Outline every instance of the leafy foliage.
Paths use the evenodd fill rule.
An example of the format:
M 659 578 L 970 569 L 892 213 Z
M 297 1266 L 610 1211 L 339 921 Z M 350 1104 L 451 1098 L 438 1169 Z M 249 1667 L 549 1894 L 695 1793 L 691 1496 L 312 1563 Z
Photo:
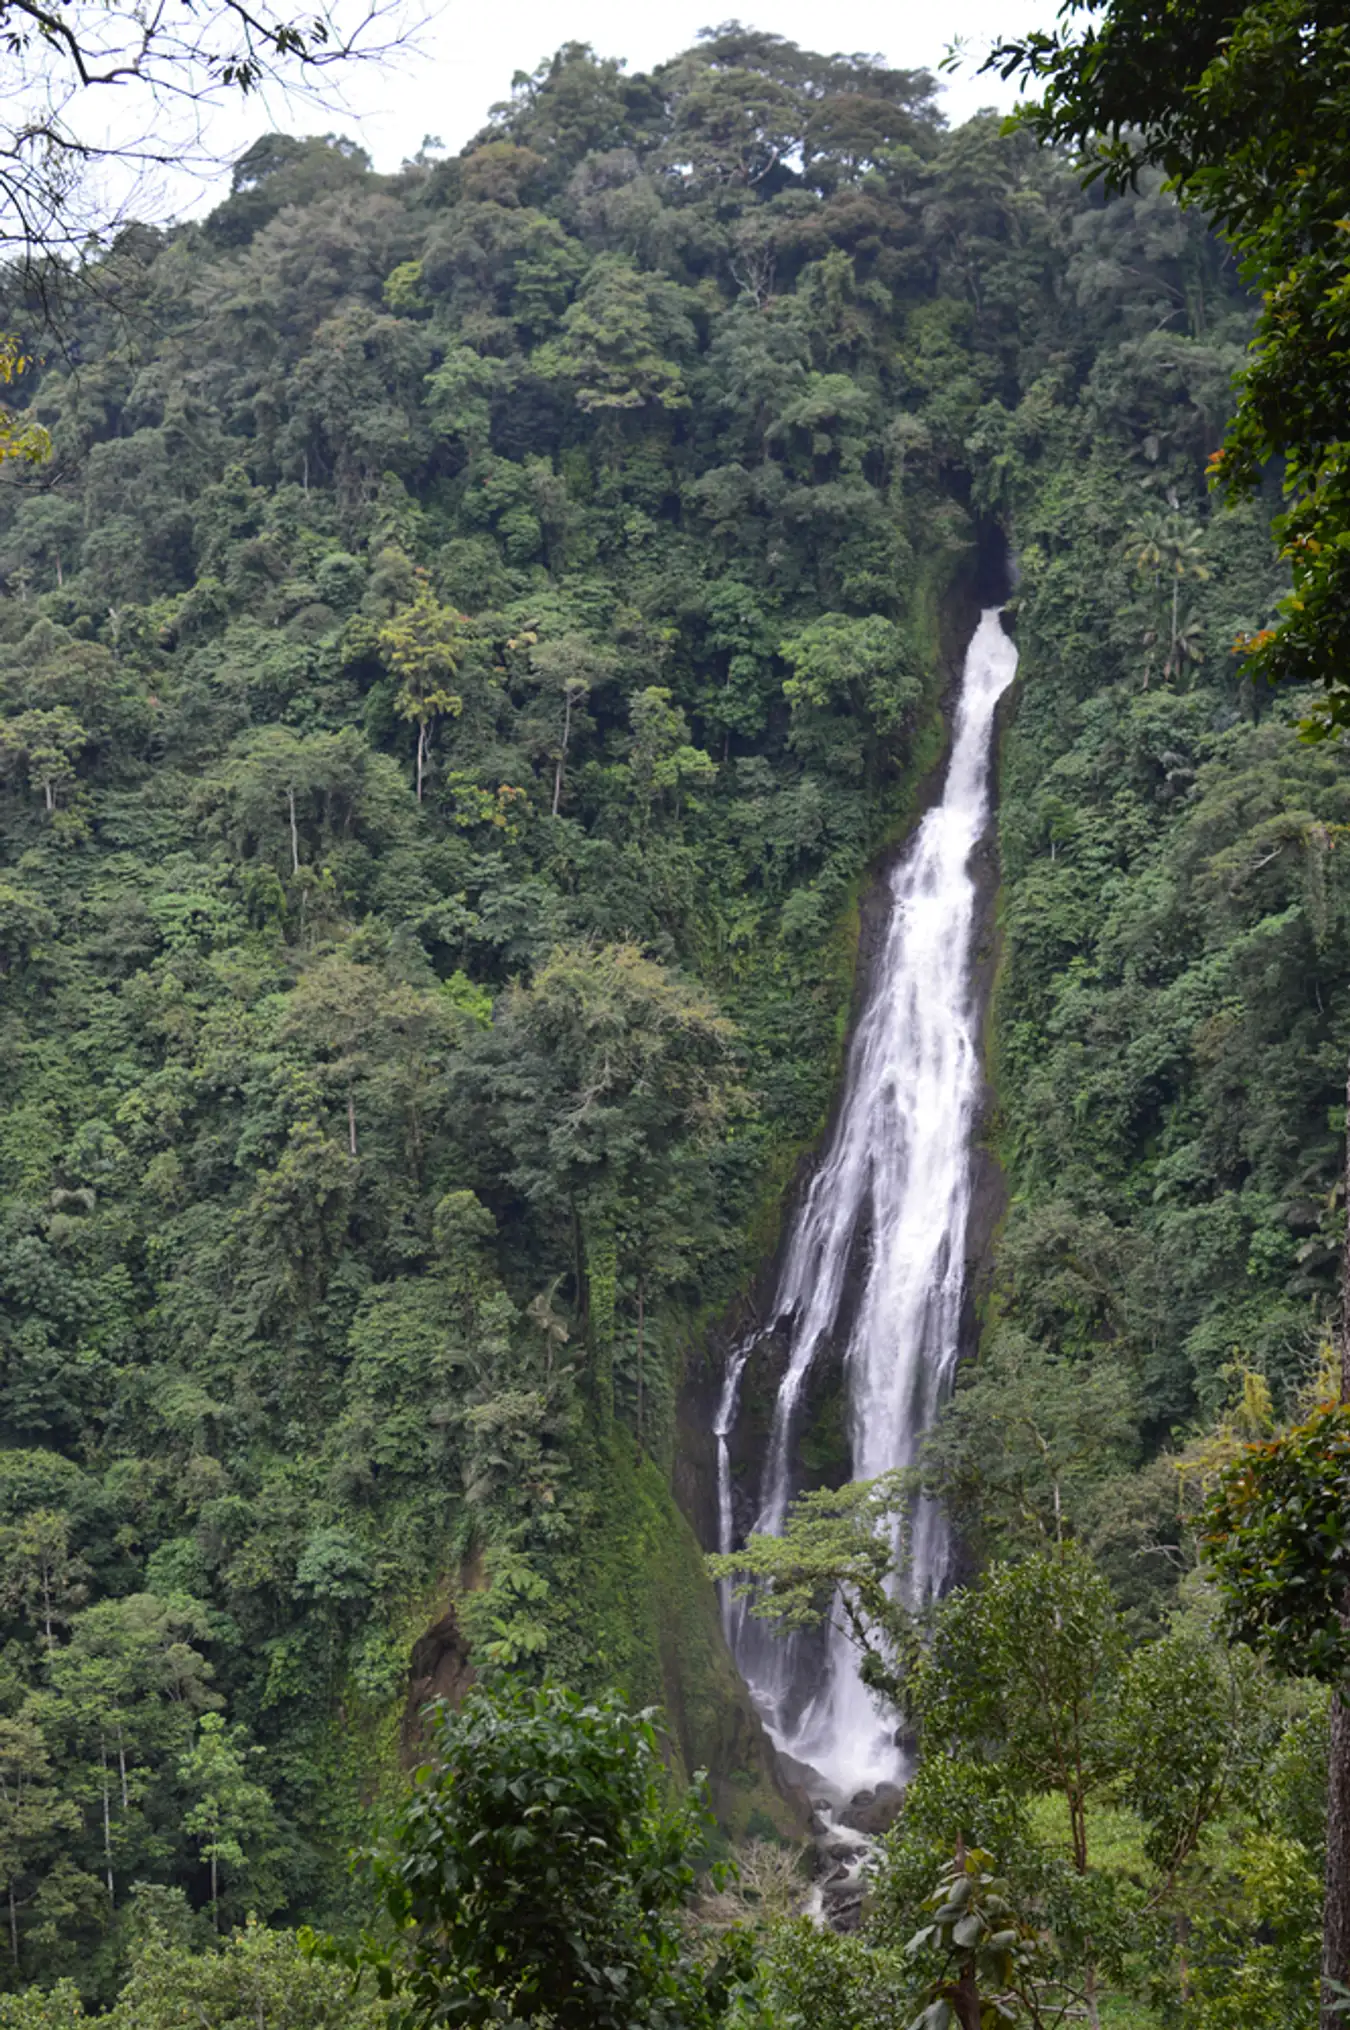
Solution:
M 931 1952 L 941 1962 L 927 2005 L 911 2026 L 911 2030 L 947 2030 L 954 2022 L 963 2030 L 989 2030 L 1027 2018 L 1039 2024 L 1059 2021 L 1063 2008 L 1043 2014 L 1035 1987 L 1039 1956 L 1036 1932 L 1019 1920 L 1009 1900 L 1008 1885 L 993 1872 L 991 1855 L 959 1846 L 955 1857 L 926 1901 L 924 1923 L 909 1942 L 909 1953 Z
M 1279 1669 L 1334 1685 L 1343 1683 L 1350 1668 L 1350 1635 L 1344 1618 L 1350 1553 L 1350 1509 L 1347 1505 L 1347 1471 L 1350 1467 L 1350 1411 L 1340 1404 L 1323 1407 L 1303 1424 L 1259 1446 L 1247 1448 L 1221 1475 L 1203 1511 L 1204 1549 L 1217 1580 L 1234 1638 L 1258 1646 Z
M 1184 202 L 1199 205 L 1225 232 L 1265 303 L 1254 344 L 1239 381 L 1237 413 L 1210 467 L 1214 477 L 1252 494 L 1272 461 L 1281 461 L 1291 506 L 1277 526 L 1294 581 L 1275 622 L 1244 637 L 1256 676 L 1322 684 L 1327 694 L 1308 717 L 1308 731 L 1324 733 L 1348 719 L 1344 674 L 1350 594 L 1350 431 L 1342 398 L 1345 284 L 1342 235 L 1348 197 L 1343 153 L 1331 138 L 1341 132 L 1350 84 L 1350 56 L 1344 23 L 1323 21 L 1298 0 L 1264 0 L 1239 8 L 1198 0 L 1162 11 L 1124 0 L 1078 30 L 1071 6 L 1063 26 L 999 48 L 989 62 L 1042 88 L 1043 97 L 1024 116 L 1041 136 L 1075 144 L 1096 173 L 1122 188 L 1146 164 L 1159 164 Z
M 646 2024 L 708 2025 L 723 2017 L 728 1999 L 722 1961 L 708 1974 L 689 1958 L 678 1918 L 696 1882 L 691 1859 L 707 1822 L 696 1790 L 675 1806 L 667 1802 L 656 1736 L 647 1715 L 634 1718 L 613 1701 L 588 1705 L 574 1695 L 549 1687 L 472 1693 L 458 1714 L 442 1705 L 432 1718 L 433 1761 L 416 1774 L 411 1797 L 397 1815 L 389 1845 L 375 1859 L 375 1878 L 400 1938 L 390 1954 L 374 1953 L 383 1993 L 400 1995 L 401 2021 L 417 2025 L 542 2020 L 577 2030 Z
M 808 1492 L 791 1504 L 780 1536 L 752 1535 L 739 1551 L 707 1558 L 708 1569 L 714 1578 L 737 1582 L 736 1593 L 748 1599 L 750 1612 L 790 1630 L 832 1622 L 859 1653 L 861 1675 L 870 1688 L 899 1708 L 907 1701 L 906 1677 L 917 1655 L 916 1623 L 897 1591 L 907 1563 L 904 1545 L 915 1492 L 913 1474 L 903 1469 L 870 1481 Z
M 1169 1567 L 1134 1553 L 1178 1548 L 1173 1486 L 1148 1478 L 1170 1425 L 1219 1407 L 1236 1353 L 1293 1390 L 1323 1302 L 1347 971 L 1340 770 L 1261 716 L 1226 647 L 1279 587 L 1258 513 L 1210 518 L 1200 476 L 1251 315 L 1220 246 L 1155 185 L 1099 205 L 1060 160 L 985 118 L 946 134 L 927 79 L 728 27 L 645 78 L 572 45 L 520 85 L 463 155 L 376 177 L 350 143 L 263 137 L 211 218 L 109 252 L 71 348 L 13 384 L 16 417 L 51 432 L 51 464 L 0 469 L 0 983 L 8 1099 L 0 1123 L 0 1719 L 16 1788 L 4 1844 L 15 1922 L 5 1981 L 77 1979 L 91 2007 L 110 2002 L 133 1960 L 134 1883 L 221 1920 L 336 1921 L 351 1904 L 338 1858 L 381 1787 L 393 1788 L 413 1644 L 450 1678 L 465 1664 L 668 1702 L 677 1761 L 709 1760 L 733 1808 L 748 1747 L 694 1543 L 668 1491 L 689 1351 L 762 1253 L 784 1180 L 828 1109 L 852 978 L 851 904 L 869 856 L 902 825 L 935 749 L 945 641 L 975 588 L 976 534 L 1013 536 L 1025 683 L 1004 753 L 1005 952 L 996 1036 L 1011 1207 L 996 1299 L 998 1348 L 951 1425 L 953 1501 L 995 1555 L 1089 1536 L 1143 1633 L 1165 1625 Z M 26 339 L 33 309 L 11 276 L 0 323 Z

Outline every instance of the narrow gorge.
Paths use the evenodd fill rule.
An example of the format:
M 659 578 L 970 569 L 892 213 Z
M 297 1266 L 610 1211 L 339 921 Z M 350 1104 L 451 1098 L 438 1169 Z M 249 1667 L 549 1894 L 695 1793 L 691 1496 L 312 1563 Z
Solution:
M 969 861 L 988 824 L 991 753 L 997 703 L 1013 680 L 1018 656 L 997 608 L 986 608 L 967 650 L 944 789 L 888 875 L 889 917 L 863 1011 L 848 1049 L 841 1100 L 827 1145 L 793 1218 L 768 1319 L 731 1352 L 716 1419 L 720 1551 L 736 1548 L 731 1446 L 746 1369 L 766 1342 L 779 1335 L 788 1347 L 760 1477 L 755 1532 L 780 1535 L 793 1493 L 793 1450 L 801 1425 L 804 1387 L 815 1363 L 833 1345 L 843 1354 L 852 1479 L 866 1479 L 912 1464 L 955 1375 L 965 1282 L 972 1171 L 971 1135 L 980 1083 L 980 1011 L 971 978 L 977 892 Z M 724 1603 L 727 1640 L 779 1751 L 815 1772 L 837 1803 L 903 1774 L 903 1755 L 858 1672 L 856 1651 L 834 1625 L 824 1640 L 782 1634 L 754 1617 L 744 1598 L 727 1592 Z M 917 1602 L 941 1593 L 950 1562 L 949 1522 L 932 1503 L 923 1502 L 912 1517 L 906 1583 Z

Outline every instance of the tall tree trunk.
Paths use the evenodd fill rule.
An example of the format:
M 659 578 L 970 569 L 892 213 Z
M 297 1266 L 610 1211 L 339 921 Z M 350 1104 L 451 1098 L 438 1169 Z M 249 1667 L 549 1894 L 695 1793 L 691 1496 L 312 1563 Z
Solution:
M 15 1893 L 12 1882 L 8 1890 L 9 1921 L 12 1958 L 15 1969 L 19 1968 L 19 1947 Z
M 115 1908 L 115 1885 L 111 1841 L 110 1808 L 110 1780 L 105 1741 L 100 1739 L 100 1756 L 102 1779 L 102 1809 L 106 1881 L 110 1905 Z
M 1172 594 L 1171 639 L 1166 674 L 1170 676 L 1176 674 L 1175 668 L 1178 632 L 1179 574 L 1175 570 Z
M 1339 1689 L 1332 1698 L 1323 1926 L 1321 2030 L 1344 2030 L 1346 2019 L 1338 2004 L 1343 2000 L 1332 1983 L 1350 1987 L 1350 1714 L 1344 1693 Z M 1340 1400 L 1350 1403 L 1350 1074 L 1347 1076 L 1346 1226 L 1342 1269 L 1341 1370 Z M 1350 1618 L 1350 1591 L 1342 1598 L 1342 1618 Z
M 423 799 L 423 793 L 427 735 L 427 722 L 419 719 L 416 758 L 416 799 L 420 806 Z
M 940 1991 L 941 1998 L 947 2002 L 962 2030 L 981 2030 L 983 2014 L 974 1962 L 973 1958 L 963 1964 L 959 1981 L 945 1984 Z
M 1084 2002 L 1087 2019 L 1091 2030 L 1100 2030 L 1100 2019 L 1097 1990 L 1097 1972 L 1095 1964 L 1091 1963 L 1086 1967 L 1084 1994 Z
M 295 793 L 294 788 L 290 787 L 287 792 L 292 856 L 293 874 L 298 874 L 300 864 L 298 846 L 298 835 Z
M 1332 1984 L 1342 1987 L 1350 1986 L 1350 1710 L 1341 1691 L 1332 1699 L 1323 1932 L 1321 2030 L 1345 2030 L 1344 1998 Z
M 556 819 L 559 813 L 569 739 L 572 710 L 572 692 L 564 685 L 564 722 L 559 754 L 556 766 L 552 803 L 551 816 Z
M 637 1284 L 637 1433 L 639 1448 L 643 1448 L 644 1414 L 645 1294 L 645 1278 L 639 1273 Z
M 1085 1806 L 1085 1799 L 1081 1789 L 1075 1786 L 1068 1795 L 1075 1871 L 1081 1875 L 1086 1875 L 1088 1866 Z
M 347 1099 L 347 1110 L 349 1133 L 349 1153 L 352 1159 L 356 1159 L 358 1154 L 356 1117 L 353 1093 L 349 1092 Z

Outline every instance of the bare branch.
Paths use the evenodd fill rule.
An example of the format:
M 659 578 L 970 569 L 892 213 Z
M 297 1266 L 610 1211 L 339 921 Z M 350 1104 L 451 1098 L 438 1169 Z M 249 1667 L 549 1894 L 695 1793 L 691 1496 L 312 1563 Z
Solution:
M 18 248 L 27 261 L 55 255 L 69 262 L 105 246 L 133 217 L 164 216 L 155 176 L 218 172 L 221 163 L 205 129 L 211 110 L 270 89 L 332 112 L 341 109 L 330 88 L 335 73 L 356 63 L 386 62 L 412 45 L 431 0 L 325 0 L 311 13 L 299 16 L 258 0 L 76 0 L 68 7 L 45 0 L 0 0 L 0 247 Z M 114 175 L 124 188 L 120 201 L 108 188 Z M 103 120 L 114 123 L 112 139 L 98 131 Z

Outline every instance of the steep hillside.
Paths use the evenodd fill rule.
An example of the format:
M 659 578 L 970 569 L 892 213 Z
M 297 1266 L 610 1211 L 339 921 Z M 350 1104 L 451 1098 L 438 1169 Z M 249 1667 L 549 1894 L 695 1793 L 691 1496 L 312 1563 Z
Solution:
M 535 1671 L 667 1702 L 677 1753 L 713 1763 L 726 1822 L 742 1831 L 781 1814 L 671 1482 L 675 1399 L 689 1352 L 754 1271 L 793 1163 L 826 1114 L 852 978 L 851 898 L 931 751 L 945 600 L 965 599 L 979 536 L 1006 526 L 1022 558 L 1023 699 L 1007 758 L 1008 951 L 998 1042 L 1018 1211 L 1007 1232 L 1008 1315 L 1068 1357 L 1129 1343 L 1128 1451 L 1216 1392 L 1234 1334 L 1294 1372 L 1329 1137 L 1321 1049 L 1336 1013 L 1335 770 L 1256 718 L 1225 649 L 1268 569 L 1258 522 L 1206 522 L 1197 477 L 1248 311 L 1216 245 L 1155 192 L 1107 206 L 990 117 L 944 133 L 926 79 L 727 31 L 645 78 L 569 47 L 524 85 L 467 153 L 379 178 L 348 142 L 261 140 L 205 224 L 126 236 L 27 387 L 55 457 L 0 485 L 0 923 L 6 1104 L 0 1115 L 0 1601 L 6 1642 L 0 1723 L 39 1800 L 12 1863 L 20 1978 L 64 1969 L 97 1991 L 115 1960 L 133 1880 L 207 1894 L 208 1799 L 231 1820 L 223 1916 L 332 1909 L 363 1802 L 394 1776 L 411 1656 Z M 1326 954 L 1297 1007 L 1232 1012 L 1267 938 Z M 1286 1094 L 1263 1071 L 1294 1018 L 1318 1040 Z M 1136 1262 L 1121 1323 L 1099 1290 L 1111 1248 Z M 1241 1120 L 1229 1090 L 1250 1061 L 1262 1088 Z M 1074 998 L 1088 966 L 1110 984 L 1099 1009 Z M 1201 1247 L 1221 1265 L 1214 1289 L 1194 1287 Z

